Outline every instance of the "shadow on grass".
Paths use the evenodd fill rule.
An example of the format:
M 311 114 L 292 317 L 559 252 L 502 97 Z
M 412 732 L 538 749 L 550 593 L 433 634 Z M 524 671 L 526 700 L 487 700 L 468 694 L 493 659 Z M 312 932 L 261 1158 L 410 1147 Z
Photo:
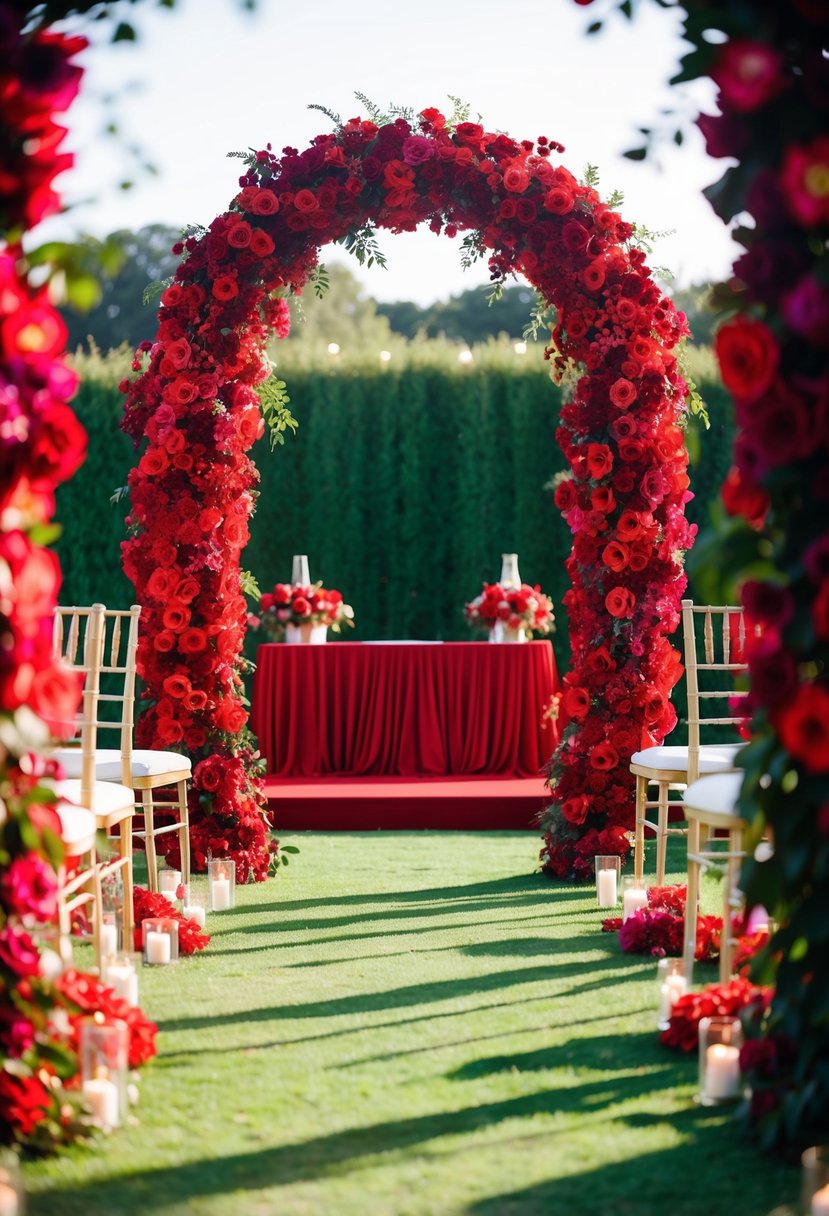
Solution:
M 560 963 L 553 957 L 542 965 L 522 968 L 502 969 L 485 974 L 409 985 L 375 992 L 360 992 L 353 995 L 319 1001 L 242 1009 L 219 1014 L 194 1015 L 158 1020 L 157 1025 L 163 1032 L 174 1032 L 250 1022 L 327 1018 L 431 1004 L 544 981 L 557 983 L 571 976 L 582 976 L 585 970 L 583 959 Z M 591 963 L 591 972 L 600 974 L 585 984 L 567 990 L 564 996 L 580 991 L 607 989 L 608 973 L 619 960 L 608 959 L 601 963 Z M 633 971 L 626 969 L 625 976 Z
M 515 892 L 520 894 L 520 888 L 531 888 L 537 892 L 545 891 L 551 893 L 553 887 L 550 881 L 539 873 L 529 873 L 466 884 L 459 883 L 443 887 L 419 888 L 383 893 L 370 893 L 324 897 L 318 899 L 280 900 L 267 904 L 257 904 L 257 911 L 290 912 L 311 908 L 316 909 L 326 906 L 365 906 L 372 903 L 385 904 L 392 902 L 409 901 L 413 902 L 443 900 L 458 902 L 473 896 L 495 896 Z M 573 888 L 564 886 L 560 888 L 573 896 Z
M 800 1179 L 796 1171 L 773 1160 L 760 1158 L 754 1146 L 742 1141 L 730 1115 L 716 1115 L 696 1107 L 670 1116 L 671 1129 L 682 1138 L 677 1144 L 618 1162 L 611 1162 L 519 1190 L 491 1196 L 465 1207 L 464 1216 L 620 1216 L 733 1216 L 767 1216 L 780 1205 L 794 1203 Z M 623 1120 L 631 1126 L 666 1122 L 657 1116 L 634 1114 Z
M 56 1186 L 43 1195 L 30 1197 L 29 1216 L 52 1216 L 84 1211 L 84 1203 L 94 1204 L 117 1194 L 118 1212 L 133 1213 L 152 1210 L 150 1197 L 164 1195 L 167 1206 L 184 1197 L 190 1200 L 228 1192 L 248 1192 L 346 1174 L 359 1162 L 362 1167 L 373 1159 L 416 1148 L 432 1141 L 476 1133 L 508 1120 L 533 1119 L 543 1115 L 591 1114 L 610 1101 L 628 1102 L 641 1098 L 655 1090 L 653 1074 L 636 1074 L 609 1078 L 466 1107 L 458 1110 L 377 1123 L 314 1138 L 298 1143 L 221 1157 L 212 1157 L 164 1168 L 132 1172 L 128 1162 L 123 1164 L 123 1173 L 73 1186 Z M 481 1216 L 500 1216 L 510 1208 L 480 1207 Z M 685 1170 L 694 1160 L 693 1146 L 686 1146 L 684 1160 Z M 569 1214 L 572 1208 L 555 1206 L 543 1210 Z M 595 1206 L 591 1212 L 611 1211 L 610 1207 Z M 245 1211 L 236 1197 L 233 1210 Z M 731 1209 L 747 1216 L 738 1206 Z M 661 1088 L 659 1076 L 655 1087 Z

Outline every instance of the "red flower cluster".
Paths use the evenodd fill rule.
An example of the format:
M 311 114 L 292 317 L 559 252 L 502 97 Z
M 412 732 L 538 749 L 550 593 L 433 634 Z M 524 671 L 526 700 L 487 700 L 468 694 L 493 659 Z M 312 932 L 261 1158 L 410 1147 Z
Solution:
M 320 583 L 310 585 L 277 583 L 272 591 L 261 595 L 259 625 L 273 638 L 278 639 L 284 636 L 286 624 L 300 625 L 305 624 L 320 625 L 339 633 L 342 624 L 353 625 L 353 608 L 344 602 L 342 595 L 338 590 L 324 588 Z
M 174 905 L 163 895 L 135 886 L 134 891 L 134 949 L 140 952 L 143 947 L 143 933 L 142 924 L 145 919 L 159 917 L 175 919 L 179 922 L 179 952 L 184 955 L 189 955 L 205 948 L 210 943 L 210 935 L 201 931 L 196 921 L 183 916 Z
M 683 995 L 674 1005 L 668 1028 L 660 1034 L 660 1043 L 668 1048 L 691 1053 L 697 1049 L 699 1020 L 704 1017 L 736 1015 L 751 1005 L 761 1010 L 767 1005 L 771 994 L 769 989 L 758 987 L 743 979 L 735 979 L 726 984 L 709 986 L 700 992 Z
M 55 122 L 55 115 L 67 110 L 78 93 L 83 70 L 71 59 L 87 46 L 86 39 L 43 29 L 24 34 L 18 26 L 25 14 L 11 13 L 5 5 L 0 31 L 0 192 L 0 232 L 11 233 L 15 238 L 47 216 L 59 211 L 60 199 L 53 187 L 53 179 L 73 163 L 73 155 L 60 151 L 67 129 Z
M 651 955 L 655 957 L 681 957 L 684 946 L 684 918 L 686 886 L 679 885 L 666 887 L 652 887 L 647 890 L 647 906 L 638 909 L 624 921 L 618 917 L 604 919 L 602 923 L 602 932 L 618 932 L 620 949 L 628 953 Z M 710 963 L 718 958 L 722 919 L 714 916 L 698 916 L 695 960 Z
M 561 875 L 573 841 L 592 829 L 632 827 L 634 782 L 628 768 L 632 752 L 663 740 L 677 720 L 669 696 L 680 673 L 679 656 L 666 639 L 679 625 L 679 602 L 685 586 L 681 554 L 693 544 L 695 530 L 683 516 L 690 496 L 681 423 L 687 388 L 678 369 L 674 349 L 687 332 L 685 320 L 661 294 L 638 252 L 599 237 L 567 230 L 571 241 L 587 241 L 584 267 L 571 283 L 554 332 L 553 368 L 563 373 L 570 362 L 585 365 L 591 374 L 580 379 L 572 399 L 562 410 L 558 437 L 570 465 L 570 475 L 560 480 L 554 496 L 575 539 L 567 567 L 574 585 L 565 595 L 573 654 L 562 697 L 564 732 L 548 770 L 553 801 L 542 823 L 547 832 L 541 860 L 547 872 Z M 570 877 L 590 879 L 593 869 L 576 868 Z
M 144 737 L 207 756 L 218 737 L 227 743 L 225 699 L 235 708 L 240 619 L 235 578 L 256 476 L 244 454 L 261 426 L 254 385 L 267 374 L 262 352 L 265 339 L 284 314 L 284 295 L 306 284 L 321 245 L 375 224 L 400 233 L 425 223 L 437 234 L 473 230 L 468 240 L 488 256 L 493 281 L 521 273 L 557 311 L 555 367 L 571 361 L 587 372 L 565 412 L 559 434 L 574 474 L 557 494 L 576 537 L 569 568 L 576 585 L 570 597 L 575 687 L 595 703 L 590 725 L 573 720 L 553 768 L 553 791 L 558 807 L 587 791 L 589 823 L 578 828 L 557 815 L 556 835 L 569 842 L 593 828 L 630 825 L 633 799 L 626 758 L 643 743 L 661 738 L 674 722 L 667 696 L 677 673 L 676 659 L 664 636 L 674 628 L 683 581 L 677 554 L 693 540 L 681 511 L 688 491 L 680 420 L 686 389 L 671 352 L 686 331 L 684 321 L 654 283 L 626 223 L 552 157 L 563 148 L 547 138 L 518 141 L 463 120 L 453 127 L 431 108 L 414 125 L 401 117 L 382 126 L 356 117 L 304 149 L 262 150 L 250 157 L 235 201 L 202 235 L 187 238 L 175 280 L 162 297 L 159 330 L 143 375 L 126 387 L 125 431 L 148 444 L 131 479 L 135 536 L 125 545 L 124 562 L 144 611 L 141 671 L 150 704 Z M 198 587 L 183 603 L 178 586 Z
M 79 1049 L 79 1027 L 82 1021 L 91 1014 L 100 1014 L 106 1022 L 120 1020 L 127 1024 L 129 1035 L 128 1060 L 129 1068 L 139 1068 L 157 1054 L 155 1042 L 157 1027 L 145 1017 L 139 1008 L 130 1005 L 94 976 L 71 970 L 58 977 L 56 988 L 65 998 L 71 1029 L 68 1045 L 76 1055 Z
M 499 583 L 484 584 L 480 594 L 464 606 L 466 620 L 474 627 L 490 630 L 498 622 L 513 630 L 522 630 L 529 634 L 534 633 L 549 634 L 554 628 L 554 617 L 552 600 L 541 591 L 540 587 L 523 584 L 519 587 L 504 587 Z

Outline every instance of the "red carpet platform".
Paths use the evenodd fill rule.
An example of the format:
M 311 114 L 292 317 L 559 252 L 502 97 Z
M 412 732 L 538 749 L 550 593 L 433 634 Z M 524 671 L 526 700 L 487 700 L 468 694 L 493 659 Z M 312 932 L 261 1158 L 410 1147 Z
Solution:
M 542 777 L 390 777 L 386 776 L 290 778 L 268 775 L 264 783 L 273 825 L 279 830 L 498 830 L 537 829 L 534 819 L 549 797 Z

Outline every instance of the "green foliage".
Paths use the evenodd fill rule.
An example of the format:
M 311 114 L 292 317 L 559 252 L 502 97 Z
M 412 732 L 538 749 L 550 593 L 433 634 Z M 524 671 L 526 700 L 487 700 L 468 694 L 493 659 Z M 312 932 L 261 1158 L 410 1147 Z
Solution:
M 135 232 L 120 230 L 101 241 L 91 236 L 82 236 L 72 248 L 72 263 L 75 283 L 89 279 L 96 285 L 92 296 L 79 297 L 77 292 L 67 291 L 61 311 L 68 328 L 68 347 L 72 349 L 89 341 L 102 350 L 114 349 L 125 342 L 134 349 L 140 341 L 153 339 L 157 325 L 158 295 L 170 281 L 179 259 L 171 253 L 171 246 L 182 237 L 180 230 L 157 223 Z M 70 275 L 67 279 L 67 289 L 73 280 Z
M 268 431 L 271 450 L 278 445 L 284 445 L 286 429 L 295 433 L 299 424 L 288 408 L 290 398 L 287 393 L 285 381 L 272 376 L 257 388 L 266 427 Z
M 572 539 L 554 505 L 548 482 L 566 467 L 554 436 L 560 399 L 538 350 L 519 357 L 507 342 L 474 348 L 473 364 L 463 367 L 450 344 L 422 341 L 395 347 L 392 361 L 379 366 L 376 349 L 334 359 L 321 348 L 281 342 L 280 376 L 290 380 L 292 414 L 284 407 L 284 379 L 267 381 L 266 394 L 274 392 L 275 414 L 284 409 L 282 432 L 302 424 L 297 440 L 272 453 L 266 436 L 251 453 L 262 475 L 245 562 L 257 587 L 265 589 L 289 577 L 293 552 L 309 553 L 312 576 L 341 590 L 356 612 L 356 638 L 468 638 L 461 606 L 499 572 L 501 552 L 518 551 L 522 577 L 543 587 L 556 603 L 558 631 L 553 640 L 562 669 L 569 661 L 566 614 L 561 602 L 568 583 L 564 567 Z M 91 437 L 89 460 L 76 477 L 58 491 L 57 517 L 65 527 L 57 546 L 64 570 L 63 602 L 102 602 L 123 607 L 132 602 L 133 590 L 120 571 L 119 549 L 129 500 L 109 502 L 136 459 L 130 443 L 118 428 L 123 404 L 116 385 L 127 369 L 127 354 L 102 359 L 93 355 L 77 362 L 83 383 L 74 404 Z M 695 496 L 688 515 L 704 526 L 728 465 L 732 422 L 723 390 L 709 383 L 704 389 L 711 416 L 711 434 L 699 442 L 699 423 L 689 423 L 689 441 L 697 439 L 698 457 L 690 472 Z
M 379 246 L 374 229 L 368 224 L 362 227 L 350 230 L 335 242 L 355 257 L 359 265 L 370 268 L 376 264 L 384 269 L 388 266 L 386 259 Z

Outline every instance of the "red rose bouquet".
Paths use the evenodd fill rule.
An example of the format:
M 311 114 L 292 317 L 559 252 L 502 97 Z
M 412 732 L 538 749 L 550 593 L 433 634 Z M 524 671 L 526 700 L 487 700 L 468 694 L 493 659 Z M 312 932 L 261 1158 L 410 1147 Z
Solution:
M 264 629 L 273 640 L 280 640 L 284 635 L 286 625 L 322 625 L 338 633 L 344 624 L 353 628 L 353 608 L 344 602 L 342 595 L 338 590 L 326 589 L 319 582 L 312 585 L 277 583 L 271 592 L 263 594 L 260 599 L 259 627 Z
M 467 622 L 474 627 L 490 630 L 499 622 L 506 628 L 532 635 L 534 633 L 548 634 L 554 630 L 553 604 L 550 598 L 541 592 L 540 587 L 522 583 L 519 587 L 505 587 L 499 583 L 484 584 L 480 594 L 464 606 Z

